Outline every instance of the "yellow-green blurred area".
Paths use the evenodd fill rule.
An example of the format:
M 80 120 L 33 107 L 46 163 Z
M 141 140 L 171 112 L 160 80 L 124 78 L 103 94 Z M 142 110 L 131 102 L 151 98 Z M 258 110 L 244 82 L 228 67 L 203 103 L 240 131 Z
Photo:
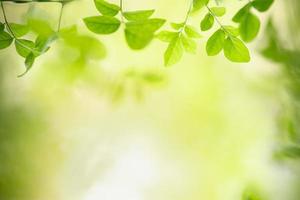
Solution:
M 83 23 L 82 18 L 98 14 L 92 1 L 78 0 L 65 5 L 61 27 L 69 32 L 65 39 L 58 39 L 46 54 L 40 56 L 31 70 L 23 77 L 17 78 L 24 70 L 24 60 L 17 55 L 13 46 L 0 52 L 0 200 L 300 200 L 299 163 L 293 156 L 279 159 L 274 153 L 282 146 L 299 142 L 298 126 L 299 104 L 299 84 L 297 70 L 300 65 L 299 54 L 299 27 L 297 13 L 300 6 L 298 0 L 276 1 L 268 13 L 260 15 L 262 26 L 258 40 L 248 45 L 253 59 L 247 64 L 237 64 L 227 61 L 223 55 L 208 57 L 205 52 L 205 42 L 211 32 L 205 33 L 199 43 L 196 55 L 185 55 L 180 63 L 169 68 L 163 67 L 163 56 L 166 45 L 155 39 L 144 51 L 133 51 L 128 48 L 122 31 L 106 36 L 100 36 L 89 32 Z M 24 23 L 28 20 L 45 20 L 53 28 L 57 27 L 60 5 L 56 3 L 39 3 L 19 4 L 4 2 L 8 17 L 11 22 Z M 184 18 L 189 2 L 185 0 L 124 0 L 124 10 L 156 8 L 155 16 L 177 22 Z M 272 34 L 281 39 L 283 46 L 276 42 L 264 56 L 261 50 L 268 40 L 267 28 L 270 17 L 277 28 Z M 230 15 L 221 20 L 229 23 L 231 17 L 246 1 L 224 1 Z M 197 26 L 205 11 L 193 16 L 189 22 Z M 284 59 L 274 61 L 284 54 Z M 36 28 L 42 27 L 36 21 Z

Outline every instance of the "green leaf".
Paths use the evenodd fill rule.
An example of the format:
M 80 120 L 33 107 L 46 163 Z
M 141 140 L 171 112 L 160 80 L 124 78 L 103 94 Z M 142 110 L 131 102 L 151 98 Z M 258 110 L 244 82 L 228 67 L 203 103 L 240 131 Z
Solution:
M 4 24 L 0 22 L 0 31 L 4 31 L 5 25 Z
M 56 32 L 51 28 L 51 27 L 48 21 L 43 20 L 34 18 L 31 18 L 27 20 L 28 27 L 34 32 L 39 35 L 42 35 L 46 37 Z
M 225 41 L 225 37 L 226 35 L 222 29 L 219 29 L 209 38 L 207 43 L 206 46 L 206 51 L 209 57 L 210 56 L 214 56 L 220 53 L 222 50 L 224 46 Z
M 120 7 L 114 4 L 108 3 L 107 1 L 103 0 L 94 0 L 95 5 L 97 9 L 101 14 L 109 16 L 114 16 L 118 14 L 120 10 Z
M 214 23 L 214 17 L 209 13 L 208 13 L 201 22 L 200 26 L 202 31 L 206 31 L 212 28 L 212 27 Z
M 223 26 L 224 29 L 231 35 L 236 37 L 240 35 L 239 30 L 238 28 L 231 26 Z
M 139 10 L 141 11 L 136 11 L 124 12 L 123 15 L 127 20 L 132 21 L 144 20 L 147 19 L 152 16 L 155 11 L 156 10 Z
M 13 39 L 11 35 L 6 32 L 2 31 L 0 31 L 0 49 L 3 49 L 9 47 L 13 41 Z
M 193 38 L 201 38 L 201 36 L 193 26 L 187 25 L 184 30 L 187 36 Z
M 26 57 L 25 61 L 25 65 L 26 69 L 25 72 L 18 76 L 19 77 L 21 77 L 25 75 L 32 67 L 34 63 L 35 59 L 35 57 L 33 53 L 31 53 Z
M 291 146 L 286 146 L 281 149 L 278 153 L 283 156 L 291 158 L 298 159 L 300 158 L 300 146 L 298 145 L 289 145 Z
M 126 28 L 129 29 L 134 32 L 152 33 L 158 30 L 165 22 L 165 20 L 164 19 L 154 18 L 152 19 L 148 19 L 141 21 L 137 21 L 127 22 L 126 24 Z
M 125 37 L 128 45 L 131 49 L 138 50 L 145 48 L 152 40 L 154 36 L 155 35 L 151 32 L 146 32 L 138 31 L 126 28 L 125 31 Z
M 250 56 L 248 48 L 245 46 L 241 40 L 235 37 L 229 37 L 225 40 L 224 49 L 224 53 L 226 58 L 233 62 L 249 62 L 250 60 Z
M 177 36 L 170 42 L 166 51 L 164 55 L 164 58 L 165 66 L 170 66 L 176 64 L 178 62 L 179 62 L 183 55 L 183 47 L 181 39 L 179 36 Z
M 267 11 L 271 6 L 273 4 L 274 0 L 254 0 L 252 3 L 253 7 L 258 10 L 258 11 L 263 12 Z
M 76 35 L 69 44 L 69 45 L 74 47 L 78 49 L 80 51 L 81 57 L 85 58 L 86 59 L 103 59 L 106 55 L 106 50 L 104 45 L 97 39 L 90 36 L 84 35 Z
M 193 39 L 185 37 L 186 36 L 181 35 L 181 38 L 183 46 L 186 52 L 193 54 L 196 54 L 197 48 L 197 44 Z
M 47 36 L 48 37 L 41 35 L 39 35 L 36 39 L 35 44 L 35 48 L 37 52 L 34 52 L 35 56 L 38 56 L 48 51 L 50 47 L 50 44 L 55 41 L 58 37 L 56 34 L 54 34 Z
M 260 27 L 260 20 L 253 14 L 249 12 L 243 19 L 240 24 L 239 29 L 240 35 L 241 33 L 241 38 L 246 42 L 251 42 L 258 34 Z
M 32 53 L 33 50 L 35 46 L 35 43 L 29 40 L 21 39 L 19 39 L 15 41 L 15 45 L 17 53 L 21 56 L 25 58 L 31 53 Z
M 201 9 L 206 5 L 208 4 L 209 0 L 193 0 L 193 11 L 197 11 Z
M 160 32 L 156 35 L 156 39 L 157 38 L 162 41 L 165 42 L 171 42 L 174 38 L 178 36 L 179 33 L 177 32 L 166 31 L 162 31 Z
M 232 19 L 233 21 L 237 23 L 243 20 L 244 16 L 247 15 L 250 10 L 251 6 L 251 3 L 249 3 L 247 4 L 236 13 Z
M 125 37 L 128 44 L 130 48 L 137 50 L 145 48 L 151 41 L 154 37 L 154 33 L 165 23 L 165 19 L 145 19 L 147 20 L 139 21 L 135 21 L 127 22 L 126 24 L 125 33 Z
M 225 15 L 226 11 L 226 8 L 224 7 L 214 7 L 210 8 L 213 14 L 219 17 L 223 17 L 221 16 Z
M 171 27 L 176 30 L 180 30 L 185 24 L 186 23 L 171 23 Z
M 21 37 L 25 35 L 29 32 L 29 28 L 28 26 L 14 23 L 9 23 L 10 28 L 12 32 L 13 32 L 16 37 Z
M 94 17 L 90 17 L 84 18 L 84 21 L 88 29 L 93 32 L 99 34 L 110 34 L 116 32 L 120 26 L 120 22 L 117 18 L 109 16 L 92 16 Z

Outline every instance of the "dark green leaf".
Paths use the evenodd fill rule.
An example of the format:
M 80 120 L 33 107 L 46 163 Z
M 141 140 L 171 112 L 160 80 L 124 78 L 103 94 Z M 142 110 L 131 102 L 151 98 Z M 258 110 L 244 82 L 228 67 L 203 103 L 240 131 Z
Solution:
M 21 37 L 25 35 L 29 32 L 29 28 L 28 26 L 14 23 L 9 23 L 10 28 L 12 32 L 13 32 L 16 37 Z
M 250 56 L 248 48 L 245 46 L 241 40 L 235 37 L 229 37 L 225 40 L 224 49 L 224 53 L 226 57 L 227 58 L 231 61 L 236 62 L 249 62 L 250 60 Z
M 144 20 L 147 19 L 152 16 L 155 10 L 139 10 L 141 11 L 136 11 L 124 12 L 123 15 L 127 20 L 132 21 Z
M 200 26 L 202 31 L 206 31 L 212 28 L 212 27 L 214 23 L 214 17 L 209 13 L 208 13 L 201 22 Z
M 274 0 L 254 0 L 252 3 L 253 7 L 258 10 L 258 11 L 263 12 L 267 11 L 271 6 L 273 4 Z
M 90 17 L 84 18 L 84 21 L 88 29 L 93 32 L 99 34 L 110 34 L 116 32 L 120 26 L 120 22 L 117 18 L 109 16 L 92 16 L 94 17 Z
M 11 45 L 11 44 L 13 41 L 13 39 L 11 35 L 6 32 L 2 31 L 0 31 L 0 49 L 2 49 L 6 48 Z
M 34 42 L 33 42 L 29 40 L 21 39 L 19 39 L 15 41 L 15 45 L 17 53 L 21 56 L 25 58 L 31 53 L 32 53 L 33 50 L 35 46 Z
M 209 38 L 207 43 L 206 46 L 206 51 L 209 57 L 210 56 L 214 56 L 220 53 L 222 50 L 224 46 L 225 40 L 225 36 L 226 36 L 223 30 L 221 29 L 219 29 Z
M 4 31 L 5 25 L 4 24 L 0 22 L 0 32 L 3 31 Z
M 232 19 L 233 21 L 238 23 L 238 22 L 242 21 L 245 15 L 247 15 L 250 10 L 251 6 L 251 3 L 249 3 L 247 4 L 236 13 Z
M 94 0 L 95 5 L 97 9 L 100 13 L 104 15 L 113 16 L 117 15 L 120 10 L 120 7 L 114 4 L 112 4 L 104 0 Z
M 260 27 L 260 20 L 255 15 L 250 12 L 248 14 L 244 16 L 243 20 L 241 22 L 239 27 L 239 31 L 243 40 L 246 42 L 251 42 L 257 35 L 259 31 Z
M 295 145 L 291 145 L 289 146 L 283 147 L 278 153 L 283 156 L 291 158 L 300 158 L 300 146 Z

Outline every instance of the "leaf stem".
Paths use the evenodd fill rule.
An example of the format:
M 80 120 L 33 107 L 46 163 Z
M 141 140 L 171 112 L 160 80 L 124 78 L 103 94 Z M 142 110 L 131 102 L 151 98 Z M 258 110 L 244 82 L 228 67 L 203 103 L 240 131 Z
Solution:
M 179 30 L 179 35 L 182 34 L 182 33 L 186 26 L 188 22 L 188 20 L 192 11 L 193 7 L 193 0 L 191 0 L 190 3 L 189 7 L 184 20 L 182 28 Z
M 120 4 L 119 7 L 120 5 L 121 18 L 121 22 L 124 24 L 125 23 L 123 13 L 124 13 L 123 8 L 123 0 L 120 0 Z
M 3 15 L 5 23 L 7 26 L 9 32 L 10 32 L 14 39 L 18 39 L 17 38 L 11 28 L 8 22 L 6 14 L 3 3 L 3 1 L 1 1 L 1 8 Z
M 5 23 L 9 32 L 18 44 L 19 44 L 23 47 L 32 52 L 39 54 L 41 52 L 39 52 L 35 50 L 30 47 L 29 47 L 16 37 L 16 36 L 12 30 L 9 24 L 6 13 L 4 7 L 3 1 L 0 0 L 1 2 L 1 8 L 3 15 Z
M 59 15 L 59 19 L 57 28 L 57 32 L 61 31 L 60 30 L 62 18 L 63 13 L 63 9 L 65 5 L 62 1 L 61 6 L 61 7 Z
M 218 18 L 206 4 L 205 6 L 208 10 L 209 12 L 214 18 L 224 32 L 226 32 L 229 37 L 232 37 L 232 35 L 222 24 L 219 20 Z

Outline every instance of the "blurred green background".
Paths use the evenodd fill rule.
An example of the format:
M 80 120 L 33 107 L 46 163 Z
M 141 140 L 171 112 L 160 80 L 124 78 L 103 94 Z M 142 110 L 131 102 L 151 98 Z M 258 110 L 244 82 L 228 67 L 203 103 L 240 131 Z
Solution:
M 0 200 L 172 200 L 300 200 L 299 146 L 300 142 L 300 70 L 300 26 L 298 22 L 300 5 L 298 0 L 276 1 L 269 12 L 261 16 L 263 23 L 259 38 L 249 45 L 253 60 L 248 64 L 235 64 L 226 60 L 223 55 L 207 58 L 205 50 L 206 33 L 199 44 L 197 55 L 185 55 L 182 61 L 171 68 L 162 67 L 165 44 L 155 40 L 144 51 L 132 51 L 127 47 L 122 31 L 106 37 L 91 34 L 80 19 L 97 13 L 92 1 L 80 0 L 65 5 L 61 27 L 68 27 L 75 24 L 77 28 L 72 37 L 59 39 L 46 54 L 39 58 L 30 72 L 20 79 L 16 77 L 24 71 L 23 60 L 17 56 L 14 47 L 0 51 Z M 9 21 L 22 23 L 31 18 L 46 20 L 53 28 L 57 25 L 60 5 L 53 3 L 16 4 L 5 1 Z M 182 20 L 188 7 L 186 0 L 133 0 L 126 0 L 123 7 L 127 10 L 156 8 L 155 15 L 176 21 Z M 225 1 L 229 13 L 233 14 L 245 2 Z M 190 23 L 197 24 L 202 13 L 192 19 Z

